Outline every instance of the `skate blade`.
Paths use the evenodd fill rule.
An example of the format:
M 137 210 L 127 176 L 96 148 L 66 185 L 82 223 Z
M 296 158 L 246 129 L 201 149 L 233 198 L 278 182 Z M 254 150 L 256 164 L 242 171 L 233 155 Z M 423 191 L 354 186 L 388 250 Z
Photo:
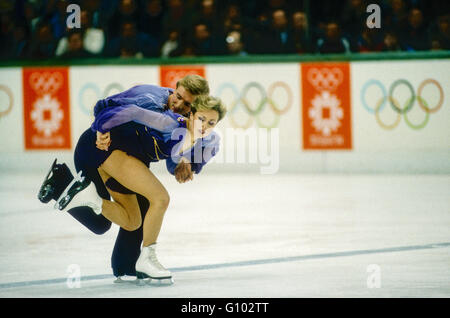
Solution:
M 53 170 L 53 169 L 56 165 L 57 161 L 57 159 L 55 159 L 52 164 L 44 180 L 44 181 L 48 180 L 48 178 Z
M 174 284 L 174 280 L 172 276 L 156 278 L 148 276 L 147 274 L 139 272 L 136 272 L 137 276 L 137 284 L 142 286 L 142 285 L 163 286 L 168 286 Z
M 44 181 L 38 193 L 38 199 L 43 203 L 48 203 L 51 199 L 51 194 L 49 190 L 47 190 L 48 186 L 48 183 L 47 185 L 45 184 L 53 170 L 54 166 L 55 167 L 57 160 L 58 159 L 55 159 L 52 164 L 49 170 L 44 179 Z
M 66 201 L 64 206 L 61 205 L 61 201 L 63 201 L 68 194 L 68 193 L 73 185 L 77 182 L 79 181 L 82 182 L 84 181 L 84 177 L 81 176 L 82 172 L 81 170 L 74 178 L 71 182 L 66 188 L 60 196 L 56 202 L 54 206 L 55 209 L 62 210 L 69 204 L 71 200 L 70 199 L 67 203 Z
M 114 284 L 123 285 L 147 286 L 149 285 L 154 286 L 169 286 L 174 284 L 174 282 L 173 278 L 156 279 L 148 278 L 137 278 L 133 280 L 122 279 L 121 277 L 117 277 L 117 278 L 114 282 Z
M 137 285 L 139 284 L 138 279 L 121 279 L 123 278 L 119 276 L 119 278 L 118 276 L 114 282 L 114 284 L 123 285 Z

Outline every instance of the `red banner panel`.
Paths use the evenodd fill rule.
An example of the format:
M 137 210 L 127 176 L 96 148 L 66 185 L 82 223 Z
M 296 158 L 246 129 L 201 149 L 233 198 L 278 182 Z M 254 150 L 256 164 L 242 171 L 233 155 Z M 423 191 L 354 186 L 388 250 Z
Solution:
M 160 66 L 160 86 L 165 87 L 175 88 L 177 81 L 187 75 L 192 74 L 201 75 L 199 76 L 205 77 L 205 70 L 204 66 L 197 66 L 175 65 L 171 65 L 169 66 Z
M 317 150 L 352 149 L 351 110 L 350 87 L 350 68 L 348 63 L 301 63 L 302 83 L 302 116 L 303 138 L 303 149 L 308 150 Z
M 68 68 L 62 67 L 60 68 L 23 68 L 23 91 L 24 109 L 25 149 L 71 149 L 71 137 L 70 114 L 69 95 Z

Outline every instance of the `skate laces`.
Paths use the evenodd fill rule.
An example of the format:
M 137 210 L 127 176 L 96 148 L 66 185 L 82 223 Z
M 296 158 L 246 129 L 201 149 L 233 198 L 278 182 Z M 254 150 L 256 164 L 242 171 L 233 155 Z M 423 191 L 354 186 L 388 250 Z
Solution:
M 155 250 L 151 249 L 149 254 L 149 258 L 154 265 L 160 270 L 166 271 L 166 267 L 165 269 L 159 262 L 156 256 L 156 254 Z

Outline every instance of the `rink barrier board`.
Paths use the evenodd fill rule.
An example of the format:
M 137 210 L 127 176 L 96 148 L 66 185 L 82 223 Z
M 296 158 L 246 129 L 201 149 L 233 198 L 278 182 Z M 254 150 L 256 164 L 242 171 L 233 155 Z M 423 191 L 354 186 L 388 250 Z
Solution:
M 34 151 L 38 148 L 28 147 L 25 141 L 24 122 L 27 117 L 23 110 L 24 98 L 22 73 L 30 67 L 0 67 L 0 88 L 8 86 L 14 97 L 14 106 L 11 110 L 0 104 L 0 134 L 9 137 L 0 139 L 0 169 L 38 166 L 41 159 L 50 155 L 70 153 L 78 137 L 93 119 L 89 105 L 105 95 L 110 95 L 139 83 L 173 84 L 176 76 L 180 77 L 188 73 L 198 73 L 210 81 L 212 96 L 226 85 L 232 95 L 236 91 L 256 94 L 260 90 L 264 95 L 278 93 L 292 104 L 286 113 L 282 114 L 287 104 L 275 106 L 266 102 L 265 109 L 271 108 L 282 115 L 277 119 L 259 123 L 257 118 L 253 121 L 264 127 L 277 123 L 280 133 L 280 171 L 317 172 L 401 172 L 450 173 L 449 154 L 450 134 L 448 96 L 449 80 L 447 75 L 450 68 L 449 52 L 428 52 L 417 54 L 360 54 L 340 55 L 338 59 L 331 60 L 334 56 L 287 57 L 281 61 L 279 56 L 266 56 L 233 60 L 231 64 L 229 58 L 182 59 L 169 65 L 157 60 L 130 61 L 106 60 L 106 64 L 93 66 L 85 63 L 74 62 L 73 66 L 67 67 L 69 87 L 70 110 L 66 110 L 71 124 L 61 125 L 69 131 L 70 145 L 61 152 L 54 149 Z M 346 124 L 351 131 L 348 137 L 352 145 L 343 150 L 338 147 L 312 149 L 305 148 L 303 139 L 305 134 L 303 122 L 308 113 L 301 105 L 314 101 L 314 93 L 308 100 L 304 100 L 302 85 L 307 81 L 301 68 L 308 65 L 325 66 L 311 78 L 324 78 L 334 66 L 346 65 L 350 68 L 348 73 L 350 101 L 346 102 L 352 119 Z M 386 92 L 395 83 L 394 91 L 407 90 L 410 86 L 416 95 L 419 88 L 429 77 L 433 80 L 426 83 L 422 91 L 431 88 L 438 81 L 443 94 L 443 101 L 438 113 L 426 115 L 427 126 L 420 129 L 409 128 L 403 117 L 395 132 L 383 128 L 369 108 L 361 104 L 361 90 L 369 93 L 383 85 Z M 238 171 L 255 171 L 255 165 L 243 163 L 234 165 L 226 164 L 211 170 Z M 324 91 L 333 89 L 333 80 L 326 85 L 319 83 L 317 92 L 325 102 L 334 101 Z M 164 68 L 175 71 L 171 79 L 162 79 Z M 44 70 L 61 67 L 56 64 L 46 68 L 41 62 L 31 68 Z M 226 120 L 218 126 L 224 130 L 235 126 Z M 339 141 L 339 135 L 331 136 L 330 141 L 320 141 L 326 146 L 334 140 Z M 426 101 L 417 99 L 415 109 L 419 109 L 419 102 L 425 107 Z M 367 89 L 364 85 L 371 81 L 376 84 Z M 259 106 L 257 101 L 249 107 Z M 201 64 L 208 59 L 211 64 Z M 416 58 L 404 60 L 406 56 Z M 84 88 L 84 96 L 79 94 Z
M 147 58 L 137 59 L 131 58 L 127 59 L 109 58 L 75 59 L 65 60 L 61 58 L 49 59 L 44 61 L 32 60 L 18 60 L 0 61 L 0 67 L 52 66 L 100 65 L 158 65 L 199 64 L 246 63 L 293 63 L 310 62 L 333 61 L 371 61 L 394 60 L 442 59 L 446 59 L 450 58 L 450 50 L 444 51 L 409 52 L 377 52 L 359 53 L 337 54 L 312 54 L 274 55 L 259 55 L 237 56 L 217 56 L 195 57 L 155 58 Z

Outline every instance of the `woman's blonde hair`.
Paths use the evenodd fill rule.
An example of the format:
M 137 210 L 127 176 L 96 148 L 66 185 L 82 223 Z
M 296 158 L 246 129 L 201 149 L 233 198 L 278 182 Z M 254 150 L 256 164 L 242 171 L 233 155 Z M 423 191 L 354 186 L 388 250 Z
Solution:
M 213 110 L 217 111 L 219 115 L 218 121 L 220 121 L 226 114 L 227 110 L 223 103 L 222 103 L 221 99 L 212 96 L 206 95 L 200 95 L 194 100 L 191 106 L 191 110 L 194 115 L 197 111 Z
M 191 75 L 187 75 L 179 80 L 176 84 L 177 89 L 180 85 L 184 87 L 190 94 L 195 95 L 205 95 L 209 94 L 209 85 L 206 79 L 198 75 L 190 74 Z

